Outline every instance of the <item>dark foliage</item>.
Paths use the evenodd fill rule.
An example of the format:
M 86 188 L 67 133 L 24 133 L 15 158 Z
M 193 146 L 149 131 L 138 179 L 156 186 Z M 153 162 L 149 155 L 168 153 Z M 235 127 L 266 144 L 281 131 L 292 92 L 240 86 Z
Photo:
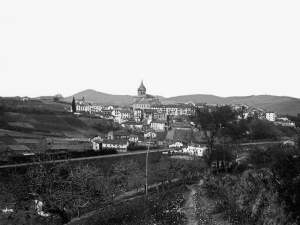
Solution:
M 75 113 L 76 111 L 76 106 L 75 99 L 73 96 L 72 105 L 72 112 Z
M 251 121 L 249 125 L 250 127 L 250 134 L 252 139 L 272 139 L 276 140 L 276 136 L 275 131 L 272 125 L 267 121 L 263 121 L 258 119 L 255 119 Z

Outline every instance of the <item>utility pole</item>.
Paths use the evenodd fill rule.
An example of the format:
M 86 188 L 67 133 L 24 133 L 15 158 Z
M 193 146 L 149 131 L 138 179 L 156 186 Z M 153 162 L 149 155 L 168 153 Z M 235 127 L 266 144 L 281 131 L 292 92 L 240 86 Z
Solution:
M 150 129 L 150 138 L 148 143 L 148 147 L 146 157 L 146 169 L 145 184 L 145 190 L 147 196 L 148 193 L 148 160 L 150 145 L 151 140 L 152 136 L 152 132 Z

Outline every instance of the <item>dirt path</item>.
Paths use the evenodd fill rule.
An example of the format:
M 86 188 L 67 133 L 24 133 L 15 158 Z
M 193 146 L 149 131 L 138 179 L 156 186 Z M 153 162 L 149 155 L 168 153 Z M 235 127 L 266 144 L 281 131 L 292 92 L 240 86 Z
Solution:
M 217 201 L 213 199 L 206 197 L 206 195 L 205 191 L 201 188 L 204 183 L 204 179 L 201 179 L 198 184 L 193 185 L 189 185 L 188 187 L 190 191 L 187 196 L 185 205 L 184 206 L 184 211 L 186 215 L 187 218 L 186 225 L 230 225 L 230 224 L 227 220 L 223 218 L 223 214 L 221 213 L 218 214 L 215 210 L 216 209 Z
M 203 180 L 199 180 L 201 181 L 197 184 L 192 185 L 188 185 L 188 189 L 190 190 L 189 194 L 187 195 L 187 199 L 185 204 L 183 208 L 187 218 L 187 220 L 186 224 L 189 225 L 198 225 L 197 219 L 196 208 L 196 195 L 197 189 L 199 189 L 203 183 Z

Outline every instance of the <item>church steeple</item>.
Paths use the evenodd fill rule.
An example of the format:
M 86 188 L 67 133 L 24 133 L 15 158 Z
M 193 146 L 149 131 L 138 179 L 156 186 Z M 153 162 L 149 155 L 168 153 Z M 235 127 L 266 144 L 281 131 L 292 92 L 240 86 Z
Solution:
M 138 96 L 146 96 L 146 89 L 144 85 L 143 86 L 143 81 L 142 79 L 140 87 L 138 89 Z

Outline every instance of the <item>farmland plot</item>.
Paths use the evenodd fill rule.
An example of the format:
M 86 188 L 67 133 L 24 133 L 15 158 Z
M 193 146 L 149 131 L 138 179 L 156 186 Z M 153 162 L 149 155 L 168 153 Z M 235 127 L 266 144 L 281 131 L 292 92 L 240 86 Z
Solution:
M 9 125 L 15 127 L 30 128 L 34 128 L 34 126 L 32 124 L 24 122 L 8 122 Z

